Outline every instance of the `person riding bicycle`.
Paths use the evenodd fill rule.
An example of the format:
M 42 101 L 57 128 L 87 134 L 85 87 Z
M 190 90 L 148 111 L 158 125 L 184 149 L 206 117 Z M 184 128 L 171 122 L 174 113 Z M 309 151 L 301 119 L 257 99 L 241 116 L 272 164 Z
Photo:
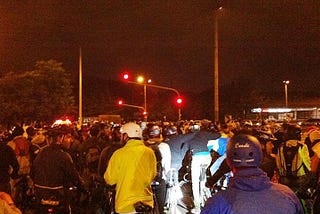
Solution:
M 164 214 L 164 208 L 166 200 L 167 186 L 167 174 L 170 170 L 171 158 L 171 153 L 169 145 L 163 141 L 160 125 L 149 123 L 144 131 L 145 145 L 151 148 L 154 152 L 156 156 L 157 164 L 157 175 L 154 180 L 158 185 L 154 189 L 158 205 L 159 214 Z
M 139 125 L 130 121 L 129 123 L 123 125 L 121 129 L 122 137 L 125 143 L 124 147 L 121 148 L 114 152 L 110 160 L 104 176 L 105 181 L 109 185 L 115 185 L 116 190 L 115 203 L 115 211 L 118 213 L 135 213 L 137 209 L 144 206 L 150 208 L 154 207 L 153 193 L 151 185 L 157 173 L 156 164 L 157 166 L 156 158 L 153 150 L 145 145 L 142 139 L 142 131 Z
M 82 187 L 82 180 L 77 170 L 76 169 L 71 157 L 67 152 L 63 151 L 63 145 L 71 144 L 72 138 L 72 128 L 65 125 L 58 125 L 49 128 L 46 133 L 49 144 L 49 146 L 43 149 L 37 156 L 33 163 L 31 174 L 34 184 L 37 203 L 36 213 L 43 213 L 47 206 L 54 206 L 62 213 L 70 213 L 70 207 L 67 201 L 67 192 L 69 188 L 75 186 Z
M 207 202 L 201 213 L 202 214 L 220 213 L 227 214 L 231 213 L 246 214 L 250 213 L 269 214 L 273 213 L 282 214 L 292 213 L 293 214 L 303 214 L 303 209 L 298 198 L 290 188 L 284 185 L 271 182 L 270 179 L 267 175 L 260 167 L 263 158 L 263 154 L 260 143 L 254 136 L 247 134 L 235 134 L 229 141 L 227 147 L 227 162 L 233 173 L 233 177 L 231 177 L 228 187 L 225 191 L 221 191 L 212 196 Z

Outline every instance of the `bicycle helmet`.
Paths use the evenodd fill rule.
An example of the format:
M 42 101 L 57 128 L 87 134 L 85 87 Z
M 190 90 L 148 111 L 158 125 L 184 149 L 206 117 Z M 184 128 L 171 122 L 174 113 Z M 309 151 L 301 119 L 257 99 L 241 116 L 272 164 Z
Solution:
M 139 125 L 135 123 L 131 122 L 125 124 L 121 127 L 120 131 L 123 135 L 125 133 L 127 134 L 129 138 L 140 138 L 141 140 L 142 136 L 142 131 Z
M 277 138 L 275 138 L 275 137 L 271 132 L 258 130 L 256 131 L 256 135 L 255 135 L 259 141 L 261 143 L 265 143 L 270 141 L 272 142 L 277 140 Z
M 302 130 L 300 126 L 296 124 L 290 124 L 286 127 L 285 134 L 285 140 L 301 140 L 301 136 Z
M 177 135 L 177 127 L 172 125 L 168 126 L 167 126 L 163 128 L 163 133 L 162 133 L 164 137 L 171 137 L 169 136 Z
M 147 136 L 149 139 L 154 138 L 160 138 L 161 136 L 161 131 L 159 126 L 157 125 L 152 125 L 148 128 L 147 132 Z
M 259 141 L 254 137 L 250 135 L 244 134 L 238 134 L 231 138 L 228 143 L 227 148 L 227 161 L 228 165 L 232 168 L 245 167 L 256 167 L 260 166 L 262 159 L 263 156 L 261 146 Z
M 24 134 L 24 130 L 21 126 L 17 125 L 13 127 L 12 132 L 12 137 L 15 137 L 20 136 Z
M 46 133 L 47 135 L 52 137 L 56 137 L 60 135 L 65 135 L 73 132 L 73 128 L 72 128 L 69 126 L 62 124 L 64 125 L 56 125 L 49 128 L 48 128 Z

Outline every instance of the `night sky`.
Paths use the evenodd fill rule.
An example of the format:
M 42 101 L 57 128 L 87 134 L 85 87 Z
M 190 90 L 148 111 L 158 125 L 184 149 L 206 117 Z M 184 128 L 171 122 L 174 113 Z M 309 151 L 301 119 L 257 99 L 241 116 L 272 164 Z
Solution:
M 0 2 L 0 72 L 32 70 L 36 61 L 54 59 L 63 63 L 65 68 L 76 74 L 78 70 L 79 47 L 81 46 L 83 54 L 83 67 L 84 77 L 96 76 L 111 79 L 118 79 L 120 71 L 129 70 L 136 74 L 142 74 L 152 79 L 154 84 L 175 88 L 181 91 L 194 90 L 199 92 L 213 87 L 213 62 L 214 40 L 213 35 L 214 12 L 216 5 L 214 0 L 156 0 L 132 1 L 112 0 L 94 0 L 90 1 L 80 0 L 48 0 L 44 1 L 28 0 L 12 0 Z M 220 0 L 225 9 L 219 12 L 219 76 L 221 85 L 240 80 L 243 76 L 250 77 L 261 88 L 279 90 L 283 88 L 283 80 L 291 80 L 290 87 L 300 90 L 311 87 L 316 90 L 320 90 L 320 0 Z

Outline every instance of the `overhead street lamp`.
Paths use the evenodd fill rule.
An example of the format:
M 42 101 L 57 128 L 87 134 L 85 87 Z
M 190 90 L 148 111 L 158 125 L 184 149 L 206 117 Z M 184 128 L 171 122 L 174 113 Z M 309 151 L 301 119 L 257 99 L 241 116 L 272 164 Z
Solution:
M 285 80 L 283 81 L 285 92 L 285 107 L 288 108 L 288 84 L 291 82 L 289 80 Z

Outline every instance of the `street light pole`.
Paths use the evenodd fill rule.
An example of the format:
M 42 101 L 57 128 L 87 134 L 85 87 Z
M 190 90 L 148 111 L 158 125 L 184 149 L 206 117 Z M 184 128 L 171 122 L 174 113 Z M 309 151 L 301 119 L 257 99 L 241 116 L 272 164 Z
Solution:
M 79 53 L 79 117 L 78 119 L 79 127 L 81 127 L 83 123 L 82 106 L 82 51 L 80 46 Z
M 147 82 L 146 84 L 145 79 L 143 76 L 139 76 L 137 77 L 137 81 L 139 84 L 143 84 L 144 88 L 144 110 L 146 113 L 144 116 L 144 121 L 147 122 L 147 116 L 148 118 L 147 113 Z M 151 78 L 150 80 L 149 78 L 148 83 L 151 82 Z M 133 83 L 135 82 L 130 82 L 132 83 Z M 131 81 L 127 81 L 129 82 Z
M 288 84 L 291 82 L 289 80 L 285 80 L 284 82 L 283 80 L 285 91 L 285 107 L 288 108 Z
M 145 122 L 147 122 L 147 116 L 148 118 L 147 114 L 147 86 L 148 85 L 144 84 L 144 109 L 146 110 L 144 110 L 146 113 L 144 116 Z
M 214 11 L 214 119 L 215 121 L 219 121 L 219 74 L 218 67 L 219 69 L 218 56 L 218 14 L 219 10 L 223 9 L 220 7 Z

